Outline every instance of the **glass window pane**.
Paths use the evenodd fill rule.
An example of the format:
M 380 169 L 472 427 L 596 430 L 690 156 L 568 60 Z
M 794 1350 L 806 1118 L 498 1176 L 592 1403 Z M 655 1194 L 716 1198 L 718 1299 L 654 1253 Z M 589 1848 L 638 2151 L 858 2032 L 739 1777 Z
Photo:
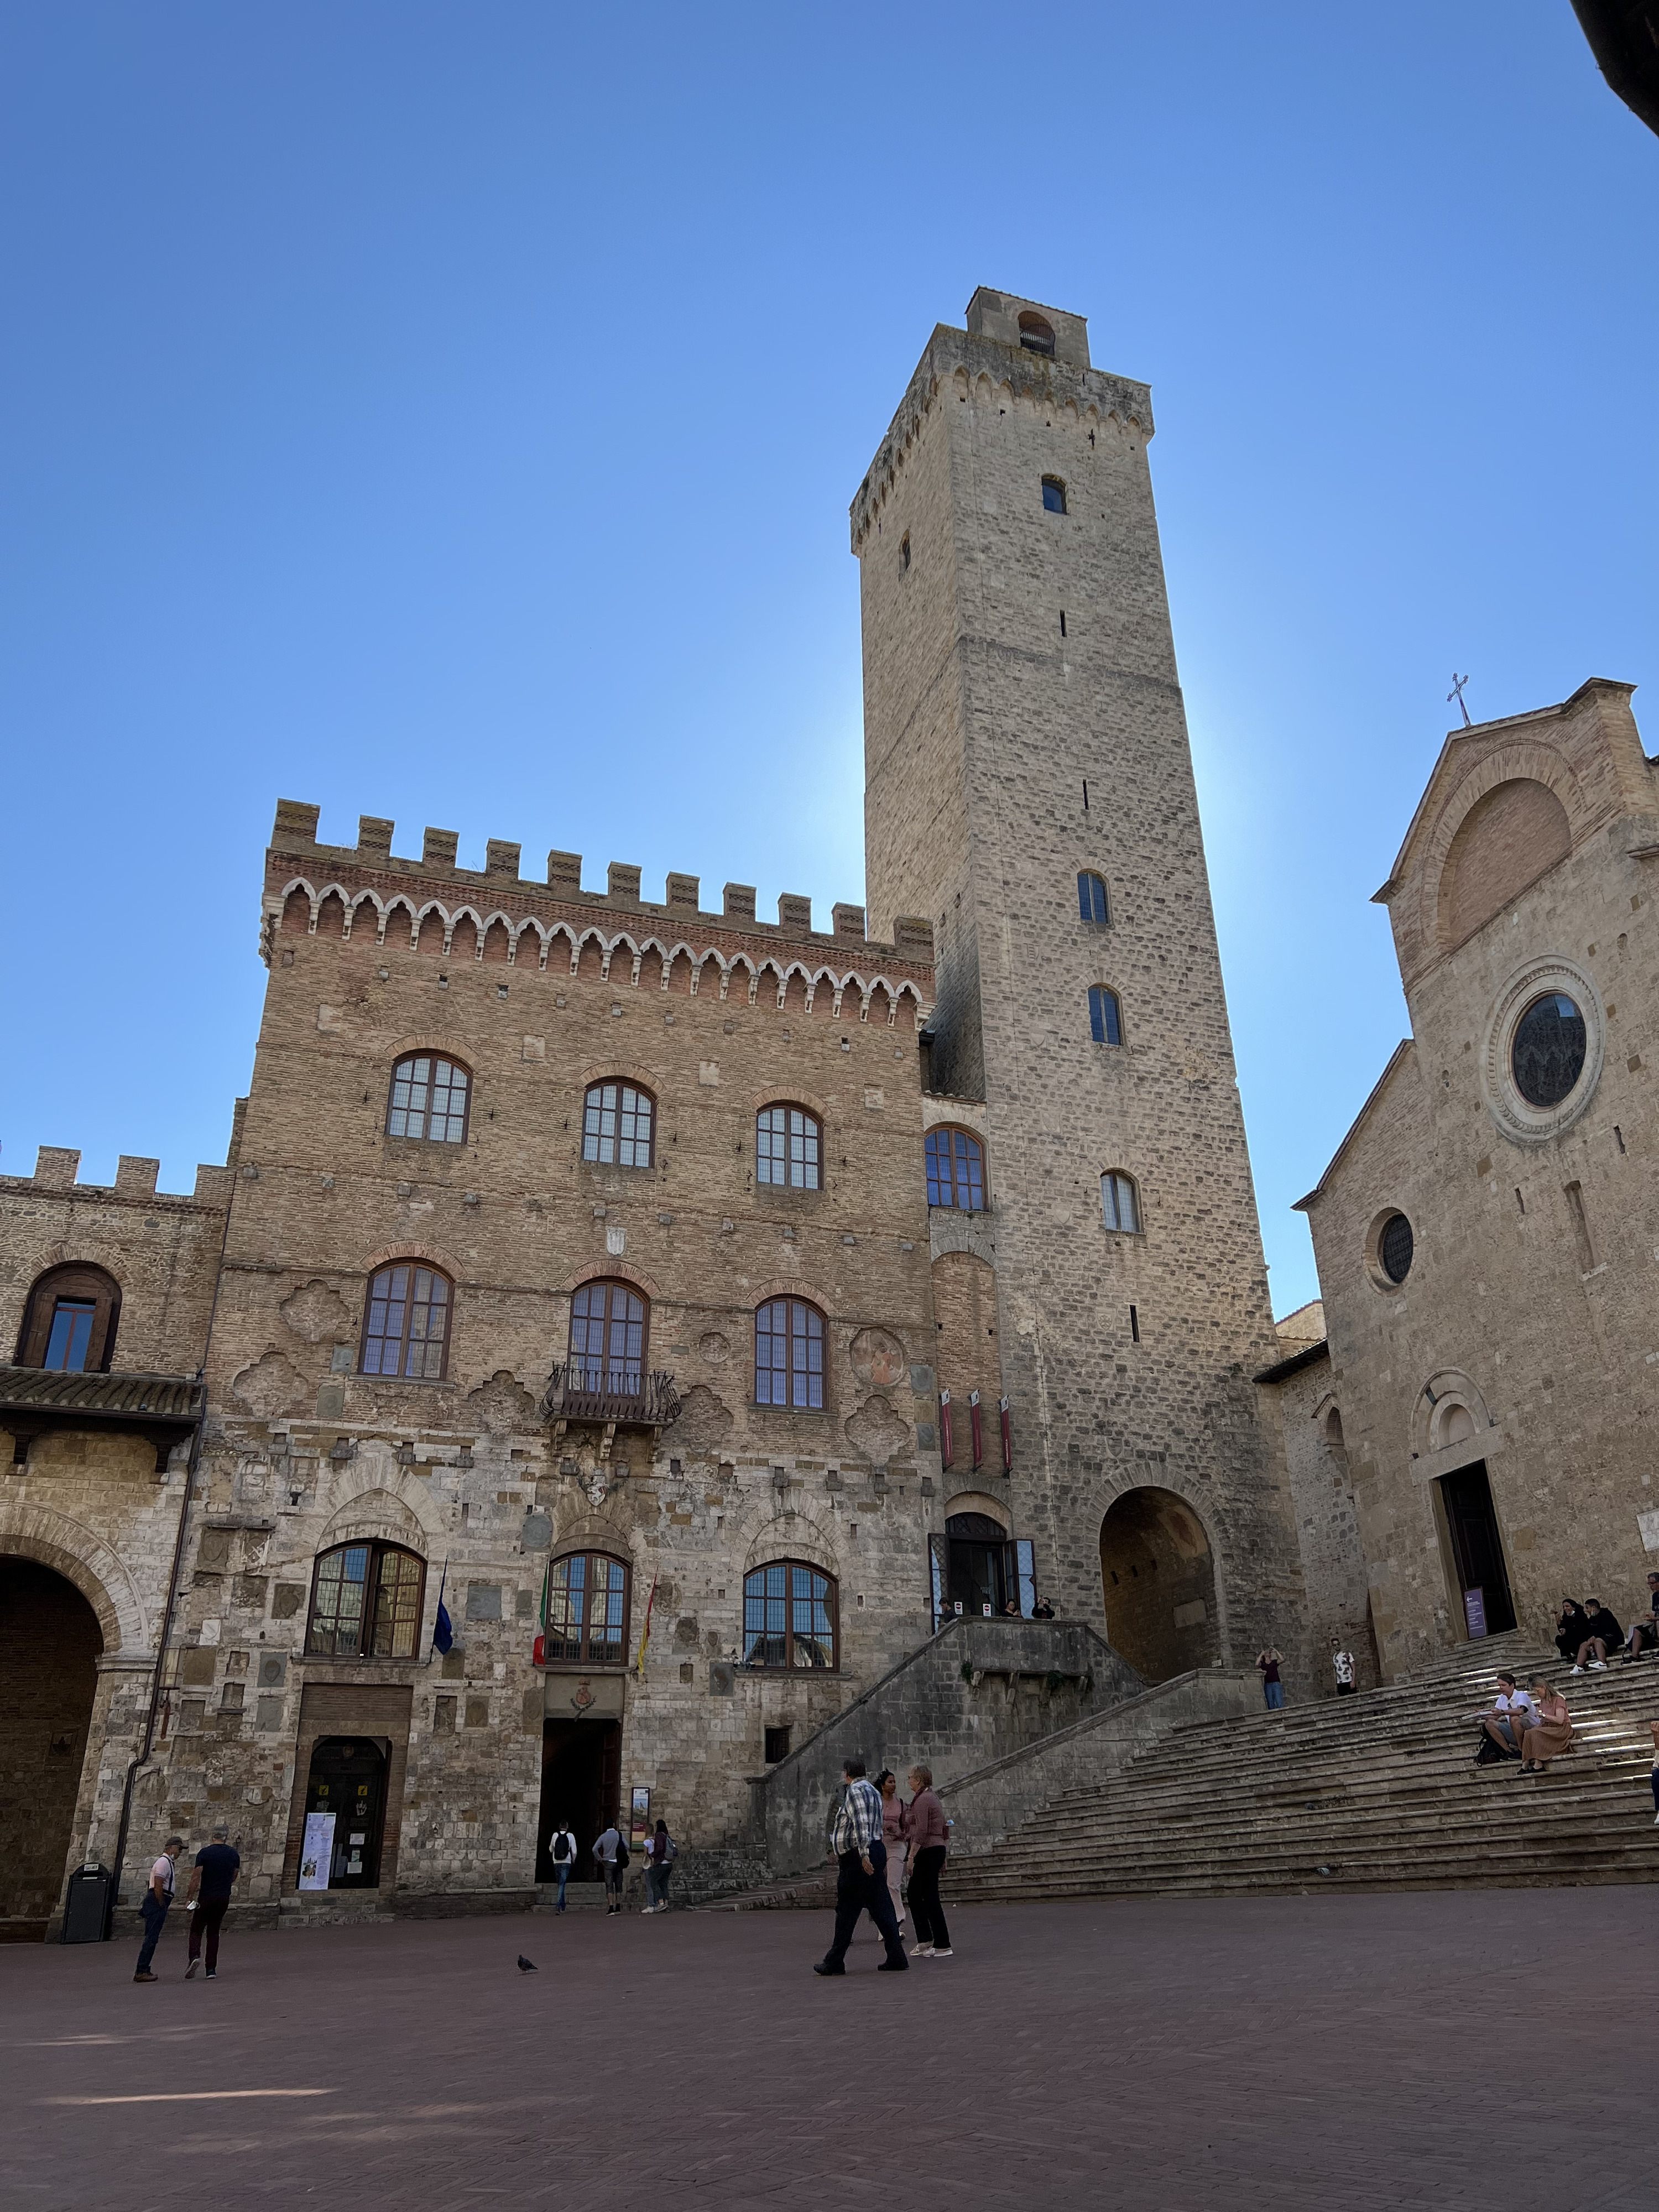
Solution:
M 46 1369 L 64 1371 L 82 1371 L 85 1368 L 92 1328 L 96 1311 L 96 1302 L 59 1299 L 55 1305 L 44 1363 Z

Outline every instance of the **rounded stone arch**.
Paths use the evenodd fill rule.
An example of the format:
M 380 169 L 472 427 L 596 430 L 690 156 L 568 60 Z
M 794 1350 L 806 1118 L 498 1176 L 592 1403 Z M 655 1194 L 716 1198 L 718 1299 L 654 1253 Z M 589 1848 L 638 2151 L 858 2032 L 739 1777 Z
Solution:
M 625 1519 L 619 1507 L 614 1513 L 605 1507 L 594 1508 L 584 1496 L 579 1501 L 573 1498 L 554 1514 L 554 1531 L 549 1551 L 551 1562 L 582 1552 L 599 1552 L 632 1564 L 635 1560 L 634 1524 L 630 1515 Z
M 1150 1684 L 1226 1661 L 1228 1650 L 1216 1547 L 1205 1516 L 1182 1492 L 1162 1484 L 1133 1483 L 1121 1486 L 1107 1503 L 1100 1525 L 1100 1559 L 1107 1641 Z
M 738 1583 L 761 1566 L 786 1557 L 817 1568 L 841 1583 L 842 1577 L 838 1551 L 830 1533 L 808 1512 L 799 1509 L 775 1510 L 762 1520 L 743 1552 Z
M 368 1519 L 386 1515 L 392 1527 L 404 1527 L 419 1533 L 416 1547 L 430 1557 L 443 1551 L 448 1534 L 447 1522 L 423 1480 L 405 1473 L 397 1462 L 391 1444 L 380 1438 L 361 1442 L 356 1456 L 331 1472 L 329 1488 L 333 1504 L 325 1541 L 319 1540 L 319 1549 L 345 1540 L 346 1534 L 356 1533 L 349 1518 L 355 1514 Z
M 953 1492 L 949 1487 L 951 1479 L 947 1474 L 945 1478 L 945 1489 L 943 1502 L 945 1517 L 969 1513 L 982 1515 L 998 1522 L 1006 1536 L 1012 1536 L 1012 1525 L 1008 1510 L 1003 1503 L 989 1494 L 967 1487 Z
M 1427 1379 L 1414 1401 L 1410 1419 L 1409 1448 L 1413 1458 L 1421 1458 L 1467 1443 L 1471 1460 L 1483 1455 L 1486 1434 L 1492 1425 L 1484 1395 L 1472 1378 L 1463 1370 L 1444 1368 Z
M 1546 800 L 1553 799 L 1565 817 L 1568 844 L 1587 826 L 1589 811 L 1578 781 L 1567 760 L 1552 746 L 1533 740 L 1504 745 L 1474 763 L 1448 794 L 1429 836 L 1420 862 L 1418 918 L 1422 944 L 1444 952 L 1454 948 L 1443 935 L 1462 859 L 1454 861 L 1454 849 L 1473 823 L 1468 848 L 1480 840 L 1480 816 L 1496 829 L 1503 814 L 1513 811 L 1512 830 L 1530 832 L 1530 837 L 1516 837 L 1520 857 L 1547 828 L 1559 836 L 1560 825 Z M 1552 859 L 1510 878 L 1499 860 L 1503 840 L 1492 838 L 1493 884 L 1509 884 L 1486 919 L 1555 862 Z M 1486 804 L 1505 787 L 1537 787 L 1536 792 L 1518 791 L 1496 810 Z
M 379 1540 L 398 1544 L 429 1559 L 434 1540 L 431 1528 L 408 1501 L 388 1487 L 368 1490 L 338 1505 L 316 1543 L 319 1553 L 354 1540 Z
M 127 1568 L 110 1547 L 82 1524 L 42 1504 L 0 1504 L 0 1555 L 25 1559 L 52 1570 L 70 1583 L 88 1602 L 97 1620 L 106 1659 L 118 1652 L 140 1658 L 149 1656 L 154 1640 L 148 1610 Z

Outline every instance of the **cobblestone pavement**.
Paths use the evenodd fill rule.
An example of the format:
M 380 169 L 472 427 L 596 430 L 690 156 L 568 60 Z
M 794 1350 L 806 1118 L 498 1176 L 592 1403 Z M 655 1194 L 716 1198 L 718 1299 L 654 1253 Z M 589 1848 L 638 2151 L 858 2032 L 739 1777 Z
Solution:
M 1652 2212 L 1654 2031 L 1624 2032 L 1626 2013 L 1650 2006 L 1658 1891 L 1644 1887 L 1405 1895 L 1126 1901 L 979 1908 L 956 1916 L 957 1957 L 879 1978 L 866 1923 L 842 1982 L 811 1976 L 830 1925 L 823 1912 L 673 1913 L 654 1922 L 579 1914 L 227 1936 L 219 1980 L 185 1984 L 182 1932 L 168 1931 L 155 1987 L 131 1983 L 134 1945 L 0 1949 L 0 2199 L 15 2212 L 323 2203 L 427 2211 L 495 2198 L 605 2211 L 842 2208 L 860 2182 L 890 2189 L 908 2209 L 1116 2207 L 1198 2212 L 1467 2206 L 1482 2212 Z

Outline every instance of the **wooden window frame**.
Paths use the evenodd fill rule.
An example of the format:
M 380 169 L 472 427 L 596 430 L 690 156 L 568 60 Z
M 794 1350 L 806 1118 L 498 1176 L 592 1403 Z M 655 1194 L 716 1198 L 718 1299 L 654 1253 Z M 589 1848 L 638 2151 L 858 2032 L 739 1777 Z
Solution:
M 1105 879 L 1097 869 L 1079 870 L 1077 878 L 1080 919 L 1087 927 L 1105 927 L 1110 923 L 1111 903 Z M 1098 888 L 1098 902 L 1102 910 L 1097 915 L 1091 910 L 1095 902 L 1093 887 Z
M 1121 999 L 1114 988 L 1103 983 L 1089 987 L 1089 1013 L 1091 1042 L 1103 1048 L 1116 1049 L 1122 1048 L 1124 1033 Z M 1099 1030 L 1097 1034 L 1097 999 L 1100 1000 Z M 1109 1033 L 1114 1027 L 1117 1031 L 1115 1037 Z
M 317 1554 L 314 1563 L 304 1645 L 307 1657 L 342 1657 L 358 1662 L 410 1664 L 419 1661 L 427 1561 L 410 1547 L 365 1537 L 331 1545 Z M 368 1552 L 357 1650 L 340 1650 L 337 1641 L 340 1632 L 337 1612 L 331 1626 L 319 1628 L 318 1605 L 325 1561 L 358 1549 Z M 406 1652 L 374 1650 L 371 1648 L 376 1638 L 384 1563 L 387 1557 L 413 1560 L 418 1568 L 410 1648 Z M 324 1635 L 337 1639 L 330 1649 L 317 1639 Z
M 799 1102 L 784 1099 L 773 1101 L 756 1110 L 756 1181 L 757 1188 L 805 1193 L 821 1192 L 823 1188 L 824 1144 L 822 1121 L 817 1115 Z M 772 1177 L 763 1179 L 762 1125 L 766 1116 L 775 1114 L 799 1115 L 811 1131 L 810 1142 L 816 1149 L 817 1158 L 811 1163 L 814 1181 L 797 1182 L 793 1179 L 794 1130 L 786 1126 L 781 1139 L 789 1152 L 784 1164 L 790 1172 L 783 1181 Z
M 428 1262 L 408 1257 L 389 1260 L 370 1274 L 366 1289 L 359 1349 L 358 1374 L 378 1379 L 425 1382 L 446 1380 L 456 1304 L 455 1285 L 445 1272 Z M 434 1300 L 421 1300 L 412 1294 L 422 1273 L 445 1285 L 444 1321 L 437 1374 L 410 1375 L 407 1370 L 411 1323 L 415 1309 L 424 1303 L 429 1313 Z M 415 1278 L 401 1299 L 404 1309 L 400 1334 L 395 1340 L 384 1332 L 371 1333 L 371 1323 L 377 1298 L 376 1285 L 401 1269 L 411 1270 Z M 385 1345 L 395 1340 L 398 1346 L 398 1364 L 389 1374 L 383 1365 L 371 1368 L 368 1363 L 371 1342 Z M 384 1303 L 396 1302 L 389 1287 Z M 428 1336 L 422 1340 L 428 1350 L 433 1340 Z
M 432 1050 L 406 1054 L 395 1062 L 390 1076 L 384 1133 L 396 1141 L 461 1145 L 468 1141 L 474 1084 L 474 1071 L 453 1054 Z M 465 1102 L 461 1116 L 462 1127 L 459 1136 L 434 1137 L 428 1133 L 433 1114 L 430 1103 L 417 1109 L 398 1105 L 397 1097 L 399 1082 L 413 1084 L 417 1079 L 402 1073 L 422 1061 L 441 1065 L 461 1076 L 465 1084 Z M 418 1110 L 423 1125 L 422 1132 L 411 1134 L 407 1127 L 407 1117 L 412 1110 Z M 405 1127 L 401 1131 L 392 1130 L 393 1115 L 399 1113 L 405 1115 Z M 425 1080 L 428 1097 L 439 1086 L 430 1075 Z M 443 1117 L 447 1123 L 455 1118 L 447 1111 Z
M 601 1079 L 586 1087 L 583 1096 L 580 1152 L 582 1164 L 648 1170 L 655 1166 L 659 1104 L 657 1096 L 636 1082 L 618 1076 Z M 624 1139 L 619 1132 L 626 1094 L 633 1094 L 636 1115 L 640 1101 L 647 1108 L 649 1121 L 646 1158 L 623 1162 L 618 1156 L 624 1142 L 638 1146 L 638 1138 Z M 608 1160 L 599 1148 L 607 1141 L 600 1127 L 589 1132 L 588 1121 L 590 1111 L 604 1116 L 603 1094 L 608 1087 L 618 1094 L 612 1111 L 617 1124 L 608 1140 L 614 1149 Z M 589 1152 L 590 1139 L 597 1149 Z
M 840 1671 L 839 1580 L 830 1571 L 813 1562 L 786 1557 L 762 1562 L 745 1574 L 743 1580 L 743 1612 L 739 1662 L 747 1671 L 794 1674 L 833 1674 Z M 784 1608 L 784 1657 L 779 1662 L 753 1660 L 748 1656 L 750 1648 L 749 1608 L 751 1600 L 749 1583 L 775 1569 L 783 1569 L 787 1582 L 781 1601 Z M 822 1578 L 827 1586 L 824 1603 L 830 1617 L 830 1665 L 797 1664 L 794 1658 L 795 1638 L 794 1608 L 797 1604 L 817 1602 L 811 1592 L 805 1600 L 798 1596 L 792 1581 L 796 1572 Z M 763 1606 L 780 1601 L 762 1588 L 752 1601 Z M 763 1641 L 769 1633 L 763 1617 L 757 1634 Z
M 632 1564 L 622 1556 L 589 1550 L 575 1550 L 558 1555 L 549 1564 L 549 1613 L 544 1629 L 544 1665 L 558 1667 L 575 1667 L 595 1671 L 620 1670 L 628 1665 L 631 1611 Z M 568 1579 L 562 1591 L 556 1591 L 551 1578 L 553 1571 L 576 1560 L 590 1563 L 601 1560 L 607 1569 L 615 1566 L 623 1569 L 621 1624 L 615 1659 L 592 1657 L 591 1607 L 585 1602 L 592 1585 L 586 1571 L 584 1575 L 582 1616 L 575 1656 L 555 1652 L 554 1644 L 573 1640 L 553 1627 L 552 1607 L 556 1597 L 568 1595 Z
M 963 1125 L 937 1124 L 924 1132 L 924 1160 L 930 1207 L 973 1213 L 989 1211 L 984 1139 L 981 1133 Z M 957 1161 L 957 1138 L 963 1139 L 978 1155 L 978 1203 L 972 1202 L 973 1183 L 970 1162 Z M 937 1172 L 934 1164 L 940 1140 L 950 1139 L 946 1150 L 951 1196 L 936 1198 L 933 1192 L 945 1188 L 945 1179 Z M 969 1194 L 965 1200 L 960 1194 L 965 1188 Z
M 1114 1170 L 1102 1172 L 1101 1179 L 1103 1217 L 1109 1232 L 1121 1235 L 1139 1235 L 1144 1233 L 1144 1210 L 1138 1180 L 1126 1170 Z M 1133 1225 L 1126 1228 L 1111 1218 L 1107 1206 L 1109 1187 L 1119 1184 L 1127 1187 L 1133 1215 Z M 1117 1191 L 1114 1188 L 1111 1192 L 1113 1209 L 1116 1210 Z
M 754 1376 L 755 1405 L 800 1413 L 818 1413 L 828 1410 L 830 1378 L 828 1317 L 811 1301 L 785 1293 L 763 1300 L 755 1311 Z M 820 1364 L 817 1379 L 819 1389 L 818 1402 L 813 1405 L 810 1397 L 811 1368 L 803 1370 L 808 1378 L 809 1397 L 804 1403 L 795 1397 L 797 1373 L 793 1355 L 796 1340 L 794 1317 L 797 1310 L 813 1316 L 819 1325 Z M 786 1366 L 781 1370 L 769 1365 L 763 1369 L 760 1355 L 763 1316 L 781 1304 L 786 1310 L 782 1336 L 789 1355 Z M 769 1377 L 781 1372 L 787 1380 L 788 1397 L 783 1401 L 761 1395 L 763 1373 Z M 769 1338 L 777 1337 L 779 1331 L 769 1328 L 763 1333 Z M 810 1330 L 803 1340 L 810 1345 L 812 1340 Z
M 17 1344 L 16 1364 L 25 1367 L 42 1368 L 58 1304 L 93 1304 L 94 1310 L 83 1364 L 76 1372 L 95 1373 L 110 1370 L 118 1325 L 122 1299 L 120 1286 L 106 1271 L 94 1263 L 70 1261 L 50 1267 L 35 1279 L 27 1294 Z
M 571 1389 L 584 1395 L 635 1400 L 643 1395 L 649 1373 L 651 1302 L 641 1286 L 623 1278 L 599 1277 L 579 1285 L 572 1297 L 566 1348 Z M 641 1304 L 641 1341 L 636 1360 L 624 1355 L 620 1371 L 625 1376 L 637 1366 L 638 1378 L 633 1389 L 613 1387 L 611 1333 L 616 1322 L 611 1294 L 620 1291 Z M 600 1378 L 597 1391 L 586 1380 L 592 1355 L 577 1351 L 574 1341 L 579 1320 L 592 1325 L 592 1315 L 577 1315 L 577 1300 L 598 1291 L 605 1292 L 605 1304 L 599 1321 L 602 1333 L 599 1364 Z M 631 1318 L 624 1313 L 622 1326 L 631 1326 Z

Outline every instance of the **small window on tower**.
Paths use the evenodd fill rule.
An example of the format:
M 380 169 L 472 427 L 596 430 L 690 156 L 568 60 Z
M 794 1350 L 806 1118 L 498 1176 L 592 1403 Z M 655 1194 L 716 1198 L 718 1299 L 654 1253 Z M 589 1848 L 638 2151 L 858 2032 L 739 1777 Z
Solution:
M 1021 348 L 1048 357 L 1053 357 L 1055 350 L 1055 334 L 1053 328 L 1042 316 L 1032 311 L 1022 311 L 1017 319 Z
M 901 542 L 900 556 L 902 570 L 907 571 L 911 564 L 911 546 L 909 535 L 907 532 Z
M 1046 511 L 1064 515 L 1067 511 L 1066 489 L 1063 480 L 1052 477 L 1044 477 L 1042 481 L 1042 504 Z
M 1093 872 L 1081 872 L 1077 878 L 1081 919 L 1085 922 L 1104 926 L 1109 920 L 1109 908 L 1105 884 L 1100 875 Z
M 1120 1003 L 1115 994 L 1106 987 L 1092 987 L 1089 994 L 1091 1031 L 1093 1042 L 1115 1047 L 1121 1044 L 1121 1029 Z

